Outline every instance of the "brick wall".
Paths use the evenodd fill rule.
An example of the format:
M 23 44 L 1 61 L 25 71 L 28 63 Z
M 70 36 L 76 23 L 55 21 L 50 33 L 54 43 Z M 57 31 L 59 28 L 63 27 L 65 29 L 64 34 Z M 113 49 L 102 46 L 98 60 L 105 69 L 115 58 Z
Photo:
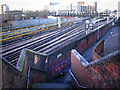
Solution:
M 92 32 L 91 32 L 88 34 L 80 38 L 75 41 L 76 43 L 76 47 L 73 48 L 75 49 L 81 54 L 93 44 L 96 42 L 98 35 L 98 29 L 97 29 L 95 30 Z M 106 33 L 108 29 L 112 27 L 111 23 L 108 24 L 100 28 L 99 29 L 99 37 L 101 37 Z
M 78 57 L 83 57 L 79 54 L 78 53 L 77 57 L 75 53 L 78 52 L 74 50 L 74 52 L 71 52 L 71 70 L 73 73 L 75 77 L 78 81 L 80 85 L 90 88 L 120 88 L 119 84 L 120 82 L 120 78 L 119 76 L 120 74 L 118 70 L 119 70 L 118 68 L 120 64 L 119 62 L 120 58 L 120 52 L 118 51 L 117 51 L 102 58 L 95 61 L 93 61 L 90 63 L 82 63 L 87 60 L 83 59 L 82 59 Z
M 79 53 L 76 52 L 78 51 L 73 51 L 72 49 L 71 58 L 71 70 L 76 78 L 78 82 L 81 86 L 86 86 L 87 83 L 88 85 L 88 78 L 87 71 L 86 71 L 84 67 L 83 69 L 83 64 L 79 62 L 82 61 L 80 62 L 85 61 L 82 57 L 81 59 Z M 78 54 L 79 57 L 77 57 Z
M 92 61 L 96 60 L 97 59 L 101 58 L 100 54 L 103 52 L 104 48 L 104 40 L 103 39 L 93 48 L 92 55 Z
M 29 77 L 29 83 L 28 88 L 32 83 L 41 82 L 46 82 L 47 80 L 46 76 L 48 75 L 46 73 L 48 72 L 45 72 L 46 68 L 45 61 L 47 57 L 46 56 L 41 54 L 41 55 L 37 53 L 33 52 L 29 50 L 26 50 L 24 49 L 21 54 L 22 56 L 23 54 L 23 57 L 21 56 L 20 55 L 21 59 L 20 58 L 16 66 L 16 67 L 10 64 L 7 60 L 3 59 L 2 62 L 2 76 L 5 76 L 1 78 L 4 80 L 2 80 L 3 84 L 3 88 L 25 88 L 27 87 L 28 79 L 28 74 L 31 75 Z M 30 68 L 30 71 L 29 74 L 28 72 L 29 69 L 27 68 Z
M 71 56 L 71 51 L 67 49 L 70 49 L 67 47 L 62 49 L 55 51 L 57 52 L 52 53 L 49 55 L 48 56 L 48 62 L 49 60 L 48 66 L 48 70 L 50 79 L 55 76 L 59 74 L 61 70 L 62 70 L 70 64 Z
M 27 85 L 28 68 L 31 67 L 35 69 L 42 70 L 48 70 L 48 71 L 50 78 L 51 78 L 57 74 L 61 70 L 67 66 L 69 63 L 70 65 L 71 53 L 70 51 L 75 48 L 80 53 L 84 52 L 87 48 L 91 46 L 97 39 L 97 30 L 96 30 L 84 36 L 79 38 L 76 40 L 64 45 L 64 46 L 58 49 L 58 48 L 54 51 L 48 54 L 47 55 L 43 54 L 42 55 L 38 53 L 29 51 L 25 53 L 22 54 L 24 55 L 20 55 L 20 59 L 16 67 L 11 66 L 11 64 L 10 64 L 4 60 L 4 63 L 2 63 L 3 67 L 2 69 L 3 71 L 3 76 L 6 76 L 4 77 L 3 78 L 3 88 L 6 87 L 12 88 L 13 87 L 26 87 Z M 36 74 L 31 71 L 31 75 L 33 75 L 33 77 L 30 76 L 30 77 L 32 81 L 31 83 L 37 81 L 35 80 L 38 76 L 38 73 L 36 73 Z M 107 25 L 103 27 L 104 28 L 99 30 L 104 34 L 110 27 L 111 27 L 109 23 L 108 27 Z M 40 76 L 39 79 L 39 80 L 43 80 Z M 48 63 L 50 62 L 53 62 L 53 64 Z M 62 56 L 58 54 L 62 53 Z M 18 72 L 18 74 L 14 74 L 17 72 Z M 84 82 L 85 85 L 85 81 L 81 81 Z M 58 56 L 59 58 L 56 57 Z M 9 64 L 4 64 L 7 63 Z M 83 76 L 85 77 L 84 74 Z M 52 68 L 51 66 L 52 64 Z M 19 85 L 18 83 L 19 81 Z
M 2 88 L 21 88 L 26 87 L 26 83 L 25 85 L 26 79 L 22 79 L 22 73 L 17 70 L 16 68 L 9 63 L 4 60 L 2 60 Z

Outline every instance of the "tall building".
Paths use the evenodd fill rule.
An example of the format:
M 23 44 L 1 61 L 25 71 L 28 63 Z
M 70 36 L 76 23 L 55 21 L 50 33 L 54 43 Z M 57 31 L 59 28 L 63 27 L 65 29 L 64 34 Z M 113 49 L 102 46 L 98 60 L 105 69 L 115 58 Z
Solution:
M 118 19 L 120 16 L 120 0 L 118 3 Z
M 95 10 L 97 13 L 97 2 L 94 2 Z
M 72 4 L 70 4 L 70 9 L 72 12 Z
M 67 16 L 65 15 L 73 16 L 77 16 L 75 15 L 80 16 L 96 16 L 97 14 L 97 2 L 95 2 L 91 5 L 87 5 L 86 3 L 82 2 L 78 2 L 75 4 L 76 3 L 72 4 L 74 3 L 68 4 L 61 3 L 58 5 L 54 5 L 53 10 L 51 11 L 55 11 L 57 14 L 58 15 L 62 15 L 65 16 L 63 15 Z
M 88 5 L 84 6 L 86 5 L 82 6 L 82 11 L 89 13 L 93 12 L 97 12 L 97 3 L 95 2 L 94 6 L 92 5 L 91 5 L 86 6 Z
M 85 5 L 85 3 L 83 2 L 77 2 L 77 10 L 78 14 L 81 14 L 81 16 L 96 16 L 97 14 L 97 2 L 93 2 L 95 3 L 92 5 Z

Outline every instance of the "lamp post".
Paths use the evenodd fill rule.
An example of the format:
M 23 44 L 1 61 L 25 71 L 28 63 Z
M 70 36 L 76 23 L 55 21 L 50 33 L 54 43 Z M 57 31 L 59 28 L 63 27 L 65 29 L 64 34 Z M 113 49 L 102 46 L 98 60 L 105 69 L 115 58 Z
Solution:
M 99 19 L 98 22 L 98 38 L 97 38 L 99 41 Z M 100 13 L 98 11 L 98 19 L 100 17 Z M 103 9 L 99 9 L 99 11 L 101 10 Z
M 98 41 L 99 39 L 99 20 L 98 22 Z M 99 18 L 99 14 L 98 12 L 98 16 Z

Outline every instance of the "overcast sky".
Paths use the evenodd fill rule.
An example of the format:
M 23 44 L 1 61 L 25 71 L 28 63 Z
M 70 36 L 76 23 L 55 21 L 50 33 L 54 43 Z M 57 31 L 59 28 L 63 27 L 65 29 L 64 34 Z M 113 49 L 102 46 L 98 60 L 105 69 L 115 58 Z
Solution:
M 120 0 L 0 0 L 0 5 L 5 4 L 7 4 L 8 5 L 10 10 L 22 10 L 22 8 L 25 10 L 39 10 L 43 9 L 45 5 L 49 5 L 50 2 L 58 2 L 64 4 L 71 3 L 75 4 L 77 2 L 81 1 L 89 3 L 90 2 L 95 2 L 96 1 L 98 5 L 98 9 L 102 9 L 103 10 L 108 9 L 113 10 L 117 10 L 118 5 L 118 1 L 120 1 Z M 0 11 L 1 13 L 1 9 Z

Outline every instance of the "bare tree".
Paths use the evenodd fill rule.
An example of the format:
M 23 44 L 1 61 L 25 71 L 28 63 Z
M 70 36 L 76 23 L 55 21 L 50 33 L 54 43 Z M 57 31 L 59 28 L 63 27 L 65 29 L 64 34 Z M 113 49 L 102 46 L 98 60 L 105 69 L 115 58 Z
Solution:
M 42 11 L 34 11 L 36 12 L 31 11 L 27 11 L 23 14 L 25 14 L 27 18 L 34 17 L 32 18 L 41 17 L 47 18 L 48 14 L 49 16 L 49 11 L 48 10 L 44 10 Z

